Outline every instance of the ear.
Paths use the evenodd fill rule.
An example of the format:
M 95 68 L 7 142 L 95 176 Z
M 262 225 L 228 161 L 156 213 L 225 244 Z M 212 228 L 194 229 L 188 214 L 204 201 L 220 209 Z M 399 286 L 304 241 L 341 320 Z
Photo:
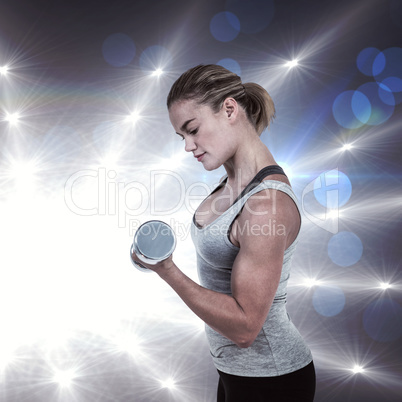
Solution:
M 226 98 L 223 104 L 223 107 L 222 107 L 228 119 L 233 120 L 235 120 L 237 116 L 238 112 L 238 105 L 235 99 L 233 98 Z

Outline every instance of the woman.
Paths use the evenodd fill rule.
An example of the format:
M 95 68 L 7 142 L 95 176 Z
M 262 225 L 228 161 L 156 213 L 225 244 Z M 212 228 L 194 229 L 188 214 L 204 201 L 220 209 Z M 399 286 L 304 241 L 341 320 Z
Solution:
M 315 389 L 315 372 L 310 351 L 293 325 L 286 311 L 286 287 L 289 276 L 291 259 L 297 242 L 301 219 L 296 200 L 286 176 L 259 137 L 274 117 L 275 111 L 272 99 L 262 86 L 252 83 L 243 84 L 237 75 L 217 65 L 200 65 L 185 72 L 172 86 L 167 101 L 170 120 L 176 132 L 185 141 L 185 151 L 190 152 L 209 171 L 224 166 L 227 176 L 213 192 L 202 202 L 193 217 L 192 236 L 196 248 L 198 270 L 201 286 L 190 279 L 176 266 L 171 257 L 156 265 L 143 265 L 153 270 L 174 289 L 183 300 L 206 324 L 206 331 L 214 363 L 220 375 L 217 401 L 235 402 L 284 401 L 294 402 L 313 401 Z M 133 260 L 140 262 L 134 254 Z

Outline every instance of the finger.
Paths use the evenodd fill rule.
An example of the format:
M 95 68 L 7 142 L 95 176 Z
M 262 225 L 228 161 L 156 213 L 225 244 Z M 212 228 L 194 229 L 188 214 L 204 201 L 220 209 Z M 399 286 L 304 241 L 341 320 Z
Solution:
M 134 266 L 139 270 L 143 272 L 154 272 L 150 269 L 149 269 L 144 265 L 140 262 L 139 262 L 137 258 L 138 258 L 133 250 L 133 244 L 130 249 L 130 258 Z

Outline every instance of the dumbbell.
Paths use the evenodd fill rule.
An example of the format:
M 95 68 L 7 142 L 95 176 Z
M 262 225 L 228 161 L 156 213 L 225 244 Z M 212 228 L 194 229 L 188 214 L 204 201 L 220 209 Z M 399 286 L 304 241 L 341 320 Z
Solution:
M 158 220 L 151 220 L 142 224 L 137 230 L 134 236 L 133 242 L 130 248 L 130 258 L 134 266 L 139 270 L 143 272 L 154 272 L 140 263 L 132 259 L 133 252 L 137 255 L 138 259 L 147 264 L 154 265 L 168 258 L 173 252 L 176 246 L 176 237 L 174 232 L 168 224 Z

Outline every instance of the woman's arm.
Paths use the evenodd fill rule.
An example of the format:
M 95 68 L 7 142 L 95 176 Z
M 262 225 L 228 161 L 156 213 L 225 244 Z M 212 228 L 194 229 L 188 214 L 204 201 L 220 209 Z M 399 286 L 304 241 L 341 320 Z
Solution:
M 240 248 L 232 269 L 232 296 L 216 292 L 202 287 L 188 277 L 176 266 L 171 258 L 152 266 L 147 265 L 169 284 L 194 313 L 215 330 L 231 340 L 240 347 L 247 347 L 251 345 L 261 329 L 273 301 L 280 278 L 284 253 L 290 236 L 295 232 L 295 226 L 299 224 L 299 216 L 297 210 L 292 201 L 287 195 L 274 197 L 252 197 L 248 200 L 247 205 L 237 220 L 236 240 L 239 244 Z M 273 224 L 282 230 L 272 230 Z

